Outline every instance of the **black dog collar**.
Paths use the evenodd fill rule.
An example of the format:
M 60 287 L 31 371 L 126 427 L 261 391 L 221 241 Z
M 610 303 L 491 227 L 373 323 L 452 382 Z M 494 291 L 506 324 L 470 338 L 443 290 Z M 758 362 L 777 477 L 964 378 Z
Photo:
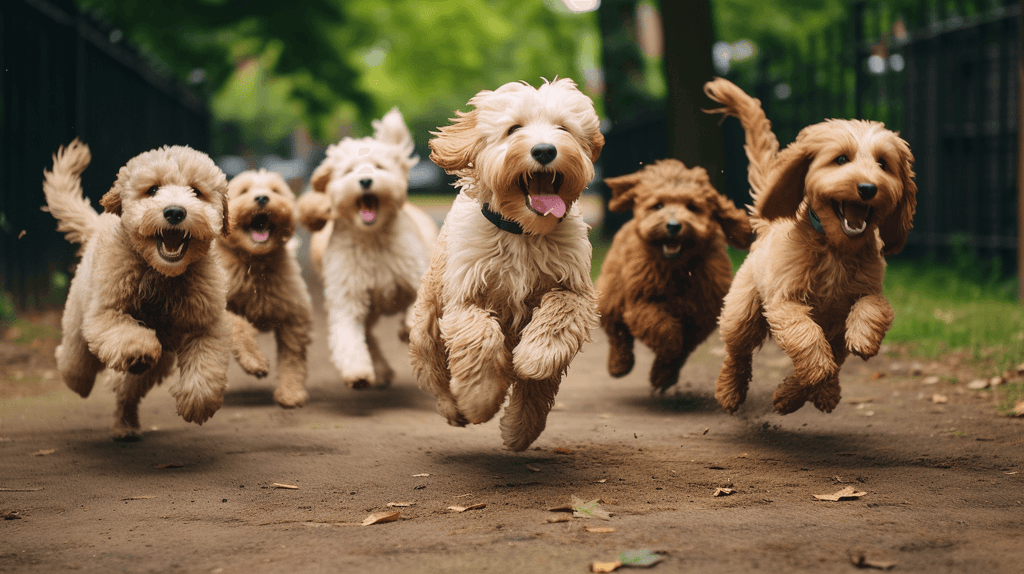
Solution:
M 496 212 L 489 210 L 489 204 L 483 204 L 481 211 L 484 217 L 499 229 L 514 234 L 523 234 L 524 232 L 523 228 L 516 222 L 512 220 L 506 219 Z
M 825 235 L 825 231 L 819 218 L 813 208 L 808 207 L 808 213 L 812 227 L 818 232 Z

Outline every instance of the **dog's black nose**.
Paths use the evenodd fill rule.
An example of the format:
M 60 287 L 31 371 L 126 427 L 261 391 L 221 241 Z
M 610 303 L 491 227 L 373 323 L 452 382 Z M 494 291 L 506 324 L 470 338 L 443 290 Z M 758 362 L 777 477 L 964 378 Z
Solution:
M 557 155 L 557 149 L 553 144 L 543 143 L 534 146 L 531 150 L 531 155 L 535 160 L 543 165 L 547 164 L 554 160 Z
M 263 207 L 268 203 L 269 199 L 269 197 L 264 195 L 260 195 L 255 198 L 255 202 L 257 203 L 259 207 Z
M 170 224 L 175 225 L 184 220 L 187 214 L 186 210 L 184 208 L 177 206 L 169 206 L 164 209 L 163 213 L 164 217 Z
M 682 224 L 675 220 L 672 220 L 666 224 L 666 230 L 670 236 L 675 236 L 679 234 L 682 228 Z
M 874 197 L 877 193 L 877 185 L 870 183 L 860 183 L 857 187 L 858 193 L 861 198 L 865 200 L 869 200 Z
M 359 180 L 359 182 L 360 186 L 364 189 L 368 189 L 372 184 L 372 179 L 370 178 L 364 178 Z

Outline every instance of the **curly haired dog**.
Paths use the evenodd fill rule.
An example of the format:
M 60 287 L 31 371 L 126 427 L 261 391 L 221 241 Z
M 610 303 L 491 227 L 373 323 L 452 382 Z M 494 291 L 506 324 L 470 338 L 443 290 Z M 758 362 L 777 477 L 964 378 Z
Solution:
M 693 350 L 715 330 L 723 298 L 732 280 L 732 266 L 726 250 L 726 242 L 740 249 L 748 249 L 752 238 L 749 216 L 713 188 L 703 167 L 688 168 L 679 160 L 667 159 L 651 164 L 632 174 L 604 179 L 614 194 L 608 205 L 611 211 L 632 210 L 634 215 L 616 234 L 602 267 L 597 286 L 602 327 L 608 334 L 610 346 L 608 370 L 615 378 L 628 374 L 634 366 L 633 343 L 635 337 L 653 349 L 656 357 L 649 376 L 652 386 L 661 393 L 677 382 L 680 370 Z
M 312 190 L 301 197 L 298 204 L 300 221 L 314 233 L 310 246 L 310 257 L 323 279 L 328 316 L 328 337 L 332 360 L 346 384 L 354 388 L 389 385 L 394 375 L 370 329 L 379 317 L 404 312 L 412 304 L 429 261 L 438 230 L 430 216 L 407 202 L 409 169 L 419 161 L 413 153 L 413 141 L 399 111 L 395 108 L 374 124 L 374 136 L 358 139 L 346 138 L 328 147 L 325 160 L 314 170 L 311 180 Z M 409 322 L 405 320 L 400 335 L 404 339 L 408 336 Z
M 754 200 L 752 224 L 758 236 L 727 294 L 720 323 L 726 354 L 714 394 L 725 411 L 734 412 L 744 400 L 751 377 L 751 355 L 770 333 L 794 362 L 794 371 L 774 392 L 774 409 L 784 415 L 799 409 L 808 399 L 822 412 L 831 412 L 841 399 L 838 373 L 849 352 L 866 359 L 876 355 L 895 315 L 883 294 L 884 256 L 899 252 L 906 242 L 916 205 L 913 158 L 907 143 L 880 123 L 860 120 L 829 120 L 803 128 L 794 142 L 782 150 L 759 103 L 731 82 L 718 78 L 704 85 L 708 96 L 725 107 L 710 111 L 738 117 L 746 133 L 745 149 L 750 162 L 748 176 Z
M 247 336 L 233 336 L 234 347 L 238 346 L 237 339 L 255 341 L 255 331 L 273 331 L 276 339 L 278 358 L 278 384 L 273 397 L 284 408 L 302 407 L 308 398 L 305 386 L 307 371 L 306 351 L 310 343 L 311 315 L 311 300 L 293 249 L 288 244 L 295 230 L 294 194 L 280 174 L 261 170 L 241 172 L 228 183 L 229 233 L 218 240 L 220 260 L 228 276 L 228 310 L 248 320 L 233 322 L 233 328 L 252 330 Z
M 510 399 L 500 424 L 504 445 L 513 450 L 524 450 L 541 434 L 564 372 L 597 323 L 596 295 L 590 276 L 591 244 L 576 200 L 594 176 L 593 165 L 604 143 L 593 104 L 569 79 L 559 79 L 535 89 L 525 83 L 508 83 L 493 91 L 481 91 L 469 101 L 474 110 L 460 113 L 430 141 L 432 161 L 457 177 L 460 192 L 446 218 L 434 255 L 414 307 L 410 348 L 414 372 L 422 387 L 436 395 L 438 411 L 454 426 L 487 422 L 497 413 L 511 389 Z
M 49 209 L 69 241 L 83 244 L 83 255 L 71 284 L 62 323 L 62 341 L 56 352 L 57 368 L 68 387 L 82 396 L 89 396 L 99 370 L 107 367 L 114 371 L 113 386 L 117 399 L 114 434 L 118 440 L 140 439 L 138 405 L 144 394 L 170 374 L 176 362 L 180 376 L 168 390 L 176 399 L 177 413 L 187 421 L 202 424 L 220 408 L 224 395 L 229 357 L 230 334 L 224 273 L 210 252 L 212 241 L 226 230 L 226 177 L 207 155 L 184 146 L 167 146 L 139 154 L 121 168 L 111 189 L 100 199 L 105 213 L 97 214 L 83 196 L 80 177 L 91 159 L 88 147 L 77 139 L 54 155 L 53 172 L 44 172 L 43 187 Z

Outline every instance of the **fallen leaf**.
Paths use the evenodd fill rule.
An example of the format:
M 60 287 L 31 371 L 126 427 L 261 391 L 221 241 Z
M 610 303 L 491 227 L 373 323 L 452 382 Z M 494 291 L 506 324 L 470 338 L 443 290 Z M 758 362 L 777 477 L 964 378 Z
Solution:
M 363 526 L 387 523 L 396 521 L 400 516 L 400 511 L 392 511 L 390 512 L 376 513 L 368 515 L 362 522 L 362 526 Z
M 594 483 L 602 484 L 606 482 L 608 480 L 606 479 L 601 479 L 593 482 L 596 482 Z
M 575 453 L 572 449 L 561 447 L 553 449 L 553 452 L 558 454 L 571 455 Z
M 122 501 L 152 499 L 156 497 L 152 495 L 144 495 L 142 496 L 134 496 L 123 498 Z
M 712 495 L 716 497 L 726 496 L 730 495 L 736 492 L 735 489 L 729 488 L 717 488 Z
M 20 515 L 18 510 L 10 510 L 8 511 L 4 511 L 0 513 L 0 517 L 4 520 L 8 520 L 23 519 Z
M 617 562 L 593 562 L 590 566 L 590 571 L 593 573 L 608 573 L 613 572 L 622 566 L 621 562 L 615 561 Z
M 524 465 L 526 468 L 534 472 L 541 472 L 541 468 L 540 468 L 535 465 Z
M 546 523 L 561 523 L 570 521 L 570 516 L 560 516 L 550 517 L 546 519 Z
M 448 509 L 459 513 L 471 510 L 481 509 L 486 507 L 486 503 L 479 503 L 468 506 L 449 506 Z
M 386 506 L 390 508 L 395 507 L 410 507 L 416 504 L 413 502 L 389 502 Z
M 625 551 L 619 555 L 619 561 L 625 566 L 631 566 L 648 567 L 660 561 L 664 557 L 656 552 L 648 550 Z
M 1009 475 L 1013 475 L 1018 474 L 1018 471 L 1007 471 L 1009 472 L 1004 472 L 1004 474 Z
M 938 384 L 941 380 L 939 376 L 932 375 L 932 376 L 925 377 L 921 382 L 926 385 L 931 385 Z
M 832 494 L 820 495 L 813 495 L 817 500 L 830 501 L 836 501 L 853 499 L 857 499 L 867 494 L 866 492 L 858 491 L 852 486 L 848 486 Z
M 427 477 L 431 475 L 428 473 L 421 473 L 412 475 L 414 477 Z
M 591 533 L 610 533 L 615 532 L 616 529 L 611 527 L 598 527 L 584 526 L 584 530 Z
M 299 487 L 295 485 L 286 484 L 280 483 L 272 483 L 271 487 L 282 489 L 299 489 Z
M 970 381 L 967 385 L 967 388 L 971 390 L 982 390 L 988 388 L 990 385 L 990 381 L 986 379 L 979 379 L 981 378 Z
M 746 458 L 748 457 L 748 453 L 743 453 L 739 455 L 737 455 L 737 458 Z
M 182 463 L 162 463 L 154 465 L 154 468 L 160 469 L 179 468 L 183 467 L 185 465 Z
M 885 377 L 887 373 L 880 371 L 876 371 L 871 374 L 870 378 L 873 380 L 877 380 Z
M 573 512 L 573 506 L 571 505 L 567 505 L 549 508 L 548 511 L 553 512 Z
M 937 404 L 944 404 L 948 403 L 948 397 L 944 395 L 938 394 L 933 394 L 931 401 Z
M 1014 407 L 1010 412 L 1011 416 L 1024 416 L 1024 400 L 1017 400 Z
M 707 435 L 710 429 L 707 427 L 705 427 L 702 432 L 701 434 L 703 435 Z
M 870 403 L 872 403 L 874 399 L 873 397 L 862 397 L 858 398 L 852 398 L 845 401 L 849 404 L 856 405 L 860 405 Z
M 989 379 L 989 386 L 993 387 L 997 386 L 1001 386 L 1007 382 L 1005 378 L 1001 376 L 996 376 Z
M 32 456 L 43 456 L 51 454 L 57 451 L 57 449 L 43 449 L 32 453 Z
M 870 568 L 882 570 L 890 570 L 896 566 L 896 562 L 880 561 L 867 558 L 863 552 L 850 552 L 849 557 L 851 562 L 855 567 L 862 568 Z
M 585 518 L 597 518 L 603 520 L 610 520 L 610 514 L 599 506 L 600 499 L 594 499 L 586 503 L 574 495 L 572 495 L 572 508 L 574 517 Z

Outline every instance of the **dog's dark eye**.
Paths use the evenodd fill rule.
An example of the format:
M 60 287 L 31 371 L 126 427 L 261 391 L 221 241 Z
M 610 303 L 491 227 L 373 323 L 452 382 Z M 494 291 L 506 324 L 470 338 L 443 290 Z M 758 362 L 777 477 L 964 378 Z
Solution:
M 563 130 L 561 131 L 569 132 L 569 129 L 566 127 L 561 125 L 557 127 L 559 128 L 557 129 Z
M 653 210 L 660 210 L 664 207 L 663 203 L 660 202 L 655 204 L 650 208 Z
M 887 165 L 886 160 L 882 159 L 878 161 L 878 164 L 882 171 L 887 171 Z
M 849 162 L 849 161 L 848 157 L 844 154 L 839 156 L 835 159 L 835 163 L 838 165 L 843 165 Z
M 192 191 L 197 198 L 203 198 L 203 194 L 198 188 L 192 187 Z
M 694 213 L 700 213 L 700 209 L 696 204 L 690 203 L 686 206 L 689 211 L 690 211 Z
M 146 195 L 150 196 L 154 196 L 158 191 L 160 187 L 153 185 L 155 186 L 151 186 L 146 192 Z
M 509 128 L 506 135 L 510 136 L 511 135 L 523 127 L 517 123 Z

